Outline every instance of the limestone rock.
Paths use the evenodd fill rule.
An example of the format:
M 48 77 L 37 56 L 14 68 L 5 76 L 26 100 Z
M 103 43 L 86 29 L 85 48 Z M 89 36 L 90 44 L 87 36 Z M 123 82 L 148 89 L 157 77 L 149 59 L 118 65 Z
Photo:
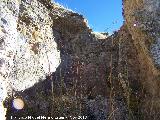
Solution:
M 109 36 L 105 33 L 95 33 L 87 26 L 87 21 L 83 16 L 73 12 L 48 0 L 7 0 L 9 1 L 2 0 L 0 3 L 0 73 L 0 117 L 5 120 L 5 113 L 7 120 L 14 119 L 20 119 L 28 116 L 33 119 L 41 116 L 48 117 L 69 117 L 84 116 L 91 120 L 104 120 L 108 119 L 119 120 L 159 119 L 160 97 L 159 91 L 160 81 L 159 63 L 160 53 L 159 47 L 160 42 L 159 31 L 159 0 L 123 0 L 124 14 L 125 21 L 123 26 L 113 34 Z M 24 103 L 24 107 L 21 111 L 13 108 L 12 103 L 15 98 L 20 98 Z
M 17 91 L 21 91 L 33 86 L 36 83 L 40 81 L 45 79 L 46 75 L 48 75 L 55 71 L 60 63 L 60 53 L 57 49 L 57 45 L 54 39 L 55 36 L 53 35 L 52 28 L 53 20 L 52 22 L 48 9 L 44 5 L 39 2 L 35 0 L 30 1 L 26 1 L 22 0 L 22 2 L 9 0 L 9 1 L 2 0 L 0 3 L 0 20 L 1 31 L 0 35 L 1 43 L 1 75 L 3 78 L 0 82 L 1 84 L 6 83 L 3 87 L 2 93 L 11 95 L 13 90 Z

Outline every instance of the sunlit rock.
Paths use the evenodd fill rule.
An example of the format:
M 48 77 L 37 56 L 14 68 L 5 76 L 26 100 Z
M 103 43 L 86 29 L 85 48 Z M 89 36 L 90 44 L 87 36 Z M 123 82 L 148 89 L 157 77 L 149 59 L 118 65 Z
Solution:
M 54 36 L 52 30 L 52 25 L 53 23 L 49 15 L 49 11 L 40 3 L 36 0 L 32 1 L 32 5 L 28 4 L 27 2 L 21 1 L 8 1 L 2 0 L 0 3 L 0 32 L 1 48 L 0 52 L 1 60 L 0 64 L 1 68 L 1 74 L 5 79 L 0 79 L 0 83 L 4 84 L 1 87 L 0 92 L 2 92 L 4 96 L 2 96 L 0 104 L 3 106 L 2 103 L 8 93 L 11 95 L 12 90 L 19 91 L 24 90 L 32 86 L 36 83 L 40 81 L 45 79 L 46 75 L 50 75 L 53 71 L 54 72 L 60 63 L 60 53 L 58 52 L 56 43 L 54 40 Z M 0 112 L 1 116 L 5 116 L 4 112 Z M 5 109 L 1 107 L 1 111 L 5 111 Z M 33 5 L 34 7 L 31 11 L 31 7 Z M 29 9 L 25 12 L 24 9 Z M 41 5 L 43 7 L 37 7 Z M 23 15 L 27 13 L 29 15 Z

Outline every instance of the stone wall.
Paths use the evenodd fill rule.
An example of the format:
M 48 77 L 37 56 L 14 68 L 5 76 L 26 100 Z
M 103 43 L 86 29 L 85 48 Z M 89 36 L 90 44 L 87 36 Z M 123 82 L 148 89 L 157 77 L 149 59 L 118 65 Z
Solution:
M 86 19 L 83 16 L 68 10 L 48 0 L 28 0 L 6 1 L 4 0 L 0 2 L 0 41 L 1 58 L 0 61 L 1 72 L 0 86 L 2 95 L 0 98 L 1 115 L 4 119 L 10 120 L 11 116 L 15 119 L 29 116 L 36 117 L 42 115 L 50 117 L 86 116 L 91 120 L 104 120 L 108 119 L 119 120 L 131 120 L 159 119 L 159 111 L 160 106 L 159 99 L 159 50 L 159 19 L 158 15 L 159 7 L 159 0 L 152 1 L 146 0 L 123 0 L 124 8 L 124 15 L 125 21 L 123 26 L 111 36 L 105 36 L 107 34 L 95 33 L 88 27 Z M 16 110 L 12 105 L 14 98 L 20 98 L 24 101 L 25 105 L 22 110 Z
M 143 102 L 144 103 L 146 108 L 143 108 L 146 115 L 148 114 L 148 118 L 147 116 L 146 119 L 152 119 L 153 116 L 156 120 L 160 118 L 155 117 L 159 115 L 159 112 L 156 111 L 160 108 L 159 100 L 160 96 L 159 91 L 160 86 L 159 77 L 160 72 L 159 65 L 159 54 L 160 56 L 159 47 L 159 33 L 160 29 L 159 18 L 158 12 L 159 14 L 159 1 L 157 0 L 151 0 L 153 1 L 145 0 L 123 0 L 124 6 L 124 15 L 125 19 L 128 29 L 132 36 L 134 45 L 138 51 L 138 55 L 137 59 L 139 59 L 140 63 L 140 76 L 141 76 L 140 80 L 145 89 L 146 89 L 147 93 L 146 97 Z M 152 103 L 155 103 L 151 105 L 153 106 L 148 106 Z M 152 107 L 152 110 L 149 110 L 150 107 Z
M 53 22 L 50 16 L 49 17 L 49 12 L 47 8 L 42 4 L 36 0 L 31 0 L 33 1 L 27 0 L 28 1 L 22 0 L 23 1 L 2 0 L 0 3 L 0 23 L 1 55 L 1 81 L 0 81 L 2 89 L 4 89 L 0 91 L 5 95 L 2 95 L 1 102 L 7 97 L 6 94 L 11 95 L 15 93 L 11 91 L 21 91 L 33 86 L 36 83 L 40 81 L 45 79 L 46 75 L 50 74 L 55 71 L 60 63 L 60 53 L 57 49 L 57 45 L 54 39 L 55 37 L 52 31 L 52 26 Z

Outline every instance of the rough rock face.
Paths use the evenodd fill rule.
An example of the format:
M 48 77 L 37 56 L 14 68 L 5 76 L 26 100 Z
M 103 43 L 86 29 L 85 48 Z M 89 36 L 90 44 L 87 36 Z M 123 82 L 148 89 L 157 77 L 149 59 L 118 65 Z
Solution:
M 20 1 L 16 0 L 17 1 L 7 0 L 9 1 L 2 0 L 0 3 L 0 25 L 1 55 L 0 61 L 1 67 L 1 82 L 0 80 L 2 91 L 4 98 L 2 95 L 1 102 L 5 99 L 6 95 L 6 90 L 10 95 L 12 90 L 19 91 L 24 90 L 32 86 L 36 83 L 40 81 L 45 79 L 46 75 L 50 74 L 55 71 L 60 63 L 60 53 L 57 49 L 57 45 L 54 39 L 54 36 L 52 31 L 52 27 L 53 22 L 50 16 L 48 15 L 49 13 L 48 9 L 41 3 L 35 0 L 29 1 L 24 0 Z
M 13 119 L 17 120 L 26 118 L 28 115 L 32 119 L 41 116 L 53 118 L 62 116 L 70 119 L 74 117 L 82 116 L 90 120 L 104 120 L 108 119 L 119 120 L 140 120 L 153 119 L 158 120 L 160 115 L 159 111 L 160 107 L 160 96 L 159 92 L 160 84 L 159 60 L 160 56 L 159 45 L 159 30 L 160 26 L 159 19 L 159 0 L 123 0 L 124 8 L 124 15 L 125 21 L 123 26 L 111 36 L 106 36 L 105 34 L 95 33 L 87 26 L 87 21 L 80 15 L 59 6 L 49 0 L 7 0 L 9 1 L 2 0 L 0 3 L 0 44 L 1 56 L 0 60 L 1 74 L 0 85 L 2 96 L 0 96 L 0 117 L 5 120 L 5 113 L 7 120 Z M 16 110 L 12 104 L 13 99 L 19 97 L 25 102 L 25 107 L 21 110 Z
M 145 53 L 150 55 L 152 60 L 155 67 L 159 67 L 160 64 L 159 63 L 159 41 L 160 34 L 159 33 L 160 29 L 159 16 L 160 8 L 160 4 L 159 0 L 151 0 L 153 1 L 147 0 L 136 0 L 136 2 L 133 0 L 124 0 L 124 14 L 128 28 L 131 33 L 134 40 L 135 40 L 135 44 L 139 44 L 142 48 Z
M 147 94 L 145 99 L 147 99 L 148 100 L 144 100 L 145 107 L 147 107 L 146 110 L 150 108 L 149 104 L 153 103 L 152 105 L 152 114 L 150 111 L 149 119 L 152 119 L 151 116 L 154 117 L 159 115 L 160 114 L 157 115 L 157 110 L 153 116 L 154 110 L 160 109 L 160 104 L 159 102 L 160 96 L 159 92 L 160 88 L 160 66 L 159 62 L 160 58 L 160 46 L 159 42 L 160 32 L 160 19 L 159 15 L 160 11 L 160 1 L 158 0 L 151 0 L 153 1 L 147 0 L 124 0 L 124 14 L 129 31 L 131 34 L 134 41 L 133 43 L 137 49 L 138 53 L 138 58 L 140 62 L 140 72 L 142 85 L 144 86 L 148 94 Z M 160 118 L 155 118 L 158 119 Z

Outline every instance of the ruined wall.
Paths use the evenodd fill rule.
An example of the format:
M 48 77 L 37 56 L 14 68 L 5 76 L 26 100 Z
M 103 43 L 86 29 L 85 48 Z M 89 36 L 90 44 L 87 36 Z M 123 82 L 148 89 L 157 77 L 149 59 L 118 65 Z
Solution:
M 0 97 L 1 112 L 1 116 L 7 115 L 6 119 L 10 120 L 11 116 L 18 118 L 29 116 L 35 117 L 42 115 L 50 117 L 73 116 L 85 115 L 91 120 L 104 120 L 108 119 L 121 120 L 142 120 L 154 118 L 158 120 L 160 104 L 159 101 L 159 50 L 159 1 L 155 0 L 151 1 L 147 0 L 123 0 L 124 8 L 124 15 L 125 21 L 123 26 L 111 36 L 106 36 L 100 33 L 95 33 L 88 27 L 86 19 L 83 16 L 68 10 L 48 0 L 37 0 L 5 1 L 0 2 L 1 11 L 0 14 L 0 23 L 1 57 L 0 61 L 1 67 L 0 93 L 4 94 Z M 13 99 L 17 97 L 23 99 L 25 106 L 22 110 L 16 110 L 12 105 Z
M 140 62 L 140 69 L 141 81 L 147 92 L 146 99 L 149 99 L 143 102 L 147 102 L 146 108 L 152 101 L 154 103 L 152 107 L 156 109 L 159 109 L 159 96 L 160 98 L 159 90 L 160 86 L 159 77 L 160 72 L 159 65 L 159 57 L 160 53 L 159 48 L 160 50 L 159 41 L 159 30 L 160 32 L 159 25 L 160 27 L 159 20 L 159 13 L 160 11 L 159 6 L 160 4 L 158 0 L 151 0 L 153 1 L 145 0 L 124 0 L 124 15 L 127 25 L 128 28 L 131 34 L 134 41 L 135 47 L 137 48 L 138 52 L 138 58 Z
M 0 91 L 4 94 L 1 99 L 1 105 L 7 94 L 11 95 L 13 91 L 20 91 L 33 86 L 36 83 L 40 81 L 45 79 L 46 75 L 51 74 L 51 72 L 54 72 L 60 63 L 60 53 L 57 49 L 57 45 L 54 40 L 54 36 L 52 31 L 52 27 L 53 22 L 50 18 L 48 9 L 42 4 L 36 0 L 32 0 L 24 1 L 26 0 L 18 1 L 19 0 L 14 1 L 10 0 L 6 1 L 7 0 L 2 0 L 0 3 L 0 26 L 1 54 L 0 62 L 1 66 L 1 79 L 0 81 L 2 90 Z

